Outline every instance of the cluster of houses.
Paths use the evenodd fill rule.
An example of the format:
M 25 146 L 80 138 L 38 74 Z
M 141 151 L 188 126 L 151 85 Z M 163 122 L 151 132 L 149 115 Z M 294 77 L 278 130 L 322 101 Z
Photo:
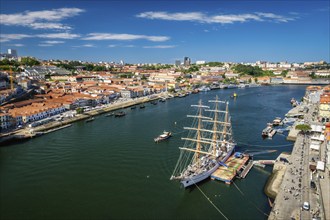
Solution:
M 280 75 L 272 77 L 262 77 L 242 76 L 230 70 L 232 63 L 226 63 L 220 67 L 215 67 L 201 66 L 199 71 L 188 74 L 181 73 L 176 67 L 170 67 L 166 69 L 152 70 L 145 69 L 138 65 L 133 65 L 129 66 L 121 65 L 119 72 L 115 73 L 102 71 L 96 72 L 90 72 L 80 69 L 77 75 L 72 75 L 71 72 L 58 67 L 48 65 L 24 68 L 23 72 L 15 74 L 15 80 L 16 84 L 14 88 L 10 84 L 9 73 L 0 73 L 0 129 L 4 130 L 31 123 L 70 110 L 74 110 L 86 106 L 95 106 L 104 104 L 108 104 L 119 98 L 133 98 L 140 97 L 171 90 L 176 91 L 182 89 L 187 90 L 192 89 L 199 85 L 221 84 L 226 79 L 232 79 L 239 83 L 248 83 L 273 84 L 284 83 L 305 84 L 316 83 L 310 76 L 310 71 L 302 70 L 290 70 L 285 78 Z M 328 90 L 324 89 L 324 93 L 320 98 L 320 117 L 329 118 L 329 97 Z M 10 102 L 17 94 L 27 90 L 32 90 L 36 93 L 33 99 L 15 102 Z M 329 70 L 324 74 L 330 76 Z M 320 81 L 324 84 L 327 79 Z

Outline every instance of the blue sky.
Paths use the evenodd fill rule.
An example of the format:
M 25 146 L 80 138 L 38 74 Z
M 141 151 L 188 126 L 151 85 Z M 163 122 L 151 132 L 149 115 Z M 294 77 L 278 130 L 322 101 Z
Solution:
M 201 60 L 211 61 L 252 62 L 260 60 L 275 62 L 285 61 L 294 62 L 317 61 L 321 60 L 330 61 L 329 28 L 329 1 L 270 1 L 266 0 L 244 1 L 217 1 L 213 0 L 203 1 L 190 1 L 186 0 L 176 1 L 126 1 L 85 0 L 79 1 L 31 1 L 1 0 L 0 31 L 0 39 L 1 53 L 6 52 L 8 48 L 17 49 L 20 56 L 32 56 L 42 59 L 62 59 L 92 61 L 118 61 L 123 60 L 129 63 L 173 63 L 178 59 L 182 60 L 186 56 L 190 57 L 192 61 Z

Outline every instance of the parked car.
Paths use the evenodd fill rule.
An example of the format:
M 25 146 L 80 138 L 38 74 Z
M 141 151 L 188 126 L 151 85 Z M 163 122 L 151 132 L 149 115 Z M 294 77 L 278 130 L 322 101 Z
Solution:
M 308 211 L 310 208 L 309 202 L 304 202 L 302 207 L 303 209 Z
M 311 181 L 310 184 L 311 188 L 316 189 L 316 185 L 314 181 Z

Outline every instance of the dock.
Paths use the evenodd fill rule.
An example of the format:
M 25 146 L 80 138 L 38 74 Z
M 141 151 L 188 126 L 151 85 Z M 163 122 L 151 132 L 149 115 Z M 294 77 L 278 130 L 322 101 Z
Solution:
M 227 184 L 231 184 L 234 178 L 237 176 L 240 178 L 245 178 L 249 171 L 253 165 L 249 155 L 244 155 L 241 157 L 236 157 L 235 155 L 231 155 L 233 156 L 229 157 L 225 164 L 227 166 L 220 166 L 215 172 L 211 174 L 211 179 L 213 180 L 217 180 L 225 182 Z

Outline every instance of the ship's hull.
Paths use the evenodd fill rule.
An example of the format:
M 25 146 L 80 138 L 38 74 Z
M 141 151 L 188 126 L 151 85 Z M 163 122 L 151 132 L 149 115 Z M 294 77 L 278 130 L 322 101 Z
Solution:
M 235 145 L 227 154 L 224 158 L 211 169 L 202 173 L 191 178 L 187 178 L 180 181 L 185 188 L 202 181 L 211 176 L 211 174 L 217 170 L 220 165 L 220 163 L 225 163 L 232 154 L 235 148 Z
M 185 187 L 185 188 L 198 183 L 199 182 L 203 181 L 204 180 L 209 177 L 210 177 L 211 174 L 217 170 L 217 169 L 220 165 L 219 164 L 215 164 L 215 166 L 211 169 L 207 171 L 190 178 L 188 178 L 181 180 L 182 185 Z

